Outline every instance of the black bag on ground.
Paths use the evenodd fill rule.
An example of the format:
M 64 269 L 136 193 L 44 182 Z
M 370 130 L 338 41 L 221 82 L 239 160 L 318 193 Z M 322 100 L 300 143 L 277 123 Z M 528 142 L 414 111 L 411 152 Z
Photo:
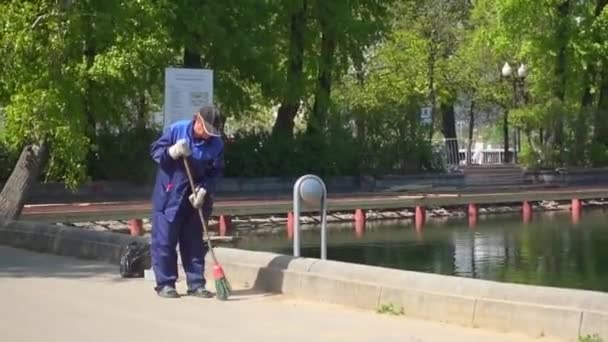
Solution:
M 124 278 L 139 278 L 144 277 L 144 271 L 150 268 L 151 261 L 149 244 L 135 242 L 131 242 L 127 246 L 120 259 L 120 275 Z

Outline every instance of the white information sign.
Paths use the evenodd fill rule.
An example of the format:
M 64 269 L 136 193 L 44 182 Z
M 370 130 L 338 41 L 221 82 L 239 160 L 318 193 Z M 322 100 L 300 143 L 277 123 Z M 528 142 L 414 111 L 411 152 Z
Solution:
M 192 116 L 201 106 L 213 103 L 213 71 L 208 69 L 167 68 L 166 67 L 165 73 L 164 108 L 164 128 L 179 120 L 190 119 Z
M 420 116 L 420 120 L 422 124 L 427 124 L 425 125 L 431 124 L 432 120 L 432 108 L 430 107 L 423 107 L 421 110 Z

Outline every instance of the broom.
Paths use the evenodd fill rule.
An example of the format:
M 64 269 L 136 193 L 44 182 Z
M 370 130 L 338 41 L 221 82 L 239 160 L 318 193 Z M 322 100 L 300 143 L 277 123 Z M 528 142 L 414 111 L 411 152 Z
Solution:
M 198 209 L 199 216 L 202 223 L 204 234 L 207 241 L 208 247 L 212 257 L 213 261 L 213 274 L 217 296 L 218 300 L 227 300 L 232 290 L 229 282 L 225 275 L 222 267 L 219 263 L 216 257 L 213 249 L 211 244 L 211 240 L 208 234 L 207 225 L 201 208 Z M 195 192 L 195 187 L 193 179 L 189 165 L 187 160 L 184 156 L 184 165 L 187 173 L 191 188 L 193 193 Z

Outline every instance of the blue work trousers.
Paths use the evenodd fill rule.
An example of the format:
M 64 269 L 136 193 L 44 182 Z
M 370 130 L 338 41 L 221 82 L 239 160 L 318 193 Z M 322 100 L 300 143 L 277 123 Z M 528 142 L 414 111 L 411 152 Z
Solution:
M 193 290 L 205 286 L 204 271 L 204 264 L 205 256 L 208 250 L 208 245 L 202 239 L 202 227 L 200 219 L 196 210 L 187 208 L 191 210 L 179 210 L 183 212 L 176 216 L 174 222 L 168 222 L 162 212 L 155 212 L 153 218 L 151 252 L 153 270 L 156 278 L 157 289 L 167 285 L 174 287 L 178 277 L 177 258 L 176 246 L 179 242 L 179 250 L 189 290 Z

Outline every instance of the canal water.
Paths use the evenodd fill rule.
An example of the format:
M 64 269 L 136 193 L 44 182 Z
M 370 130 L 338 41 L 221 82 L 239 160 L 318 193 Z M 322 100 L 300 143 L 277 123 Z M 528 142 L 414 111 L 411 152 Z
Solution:
M 481 217 L 474 228 L 470 228 L 466 219 L 451 219 L 441 222 L 429 221 L 422 231 L 417 231 L 409 221 L 369 226 L 364 236 L 357 236 L 351 226 L 329 230 L 327 259 L 407 270 L 507 282 L 602 291 L 608 291 L 608 212 L 600 208 L 584 212 L 580 221 L 573 223 L 568 212 L 536 213 L 531 223 L 524 224 L 519 215 L 498 215 L 491 217 Z M 280 236 L 246 237 L 239 243 L 239 248 L 288 254 L 293 254 L 292 243 L 284 234 Z M 303 231 L 301 255 L 305 257 L 320 257 L 319 230 Z

